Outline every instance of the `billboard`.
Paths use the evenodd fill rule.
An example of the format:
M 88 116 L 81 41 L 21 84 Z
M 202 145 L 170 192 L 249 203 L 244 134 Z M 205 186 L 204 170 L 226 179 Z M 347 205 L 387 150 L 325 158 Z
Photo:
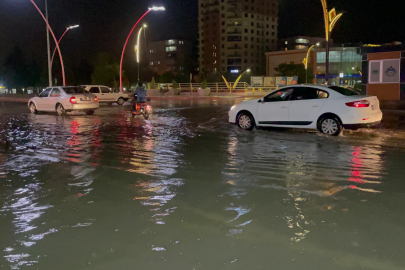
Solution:
M 276 77 L 264 77 L 264 87 L 269 87 L 276 86 Z
M 254 87 L 261 87 L 263 86 L 264 78 L 262 77 L 253 77 L 252 75 L 251 80 L 251 86 Z

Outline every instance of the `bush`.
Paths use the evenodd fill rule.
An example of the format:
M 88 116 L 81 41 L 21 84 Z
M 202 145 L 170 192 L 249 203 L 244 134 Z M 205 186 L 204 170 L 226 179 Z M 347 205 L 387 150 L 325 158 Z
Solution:
M 172 82 L 172 87 L 173 89 L 177 89 L 178 87 L 178 85 L 176 81 L 174 79 Z
M 201 85 L 201 89 L 206 89 L 207 87 L 207 82 L 208 81 L 204 80 Z
M 156 84 L 154 76 L 153 78 L 152 76 L 152 80 L 150 84 L 150 89 L 156 89 Z

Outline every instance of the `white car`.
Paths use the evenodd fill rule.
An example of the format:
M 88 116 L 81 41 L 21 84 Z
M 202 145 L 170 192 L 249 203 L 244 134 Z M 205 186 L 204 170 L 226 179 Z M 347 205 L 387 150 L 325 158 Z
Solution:
M 94 114 L 94 111 L 99 108 L 99 103 L 97 97 L 94 95 L 89 93 L 81 87 L 75 86 L 70 86 L 66 87 L 64 86 L 62 87 L 52 87 L 45 89 L 42 93 L 35 97 L 31 98 L 28 102 L 28 106 L 31 112 L 31 113 L 44 112 L 55 112 L 59 115 L 63 115 L 67 112 L 76 111 L 84 111 L 88 115 Z
M 229 112 L 229 123 L 235 123 L 241 128 L 247 130 L 252 130 L 255 126 L 260 127 L 278 127 L 293 128 L 316 129 L 323 133 L 336 136 L 340 134 L 343 128 L 351 129 L 355 129 L 374 126 L 380 123 L 382 119 L 382 114 L 377 97 L 373 96 L 362 96 L 349 89 L 337 86 L 301 85 L 295 85 L 282 88 L 262 98 L 252 100 L 244 101 L 233 106 Z
M 110 90 L 107 86 L 97 85 L 83 85 L 82 87 L 89 92 L 97 96 L 99 100 L 100 103 L 108 103 L 112 104 L 112 103 L 116 102 L 117 104 L 122 106 L 129 98 L 127 94 L 123 93 L 115 93 Z

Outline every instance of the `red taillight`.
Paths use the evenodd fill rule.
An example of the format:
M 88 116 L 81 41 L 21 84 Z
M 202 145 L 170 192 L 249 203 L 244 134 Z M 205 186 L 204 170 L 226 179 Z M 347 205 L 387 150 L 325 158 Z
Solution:
M 151 106 L 147 105 L 149 106 L 146 106 L 146 109 L 151 109 Z
M 76 97 L 71 97 L 70 99 L 70 103 L 75 104 L 77 104 L 77 100 Z
M 94 99 L 94 102 L 98 102 L 98 98 L 97 95 Z
M 353 107 L 360 108 L 368 107 L 370 106 L 370 102 L 366 100 L 359 100 L 361 101 L 350 102 L 345 104 L 349 107 Z

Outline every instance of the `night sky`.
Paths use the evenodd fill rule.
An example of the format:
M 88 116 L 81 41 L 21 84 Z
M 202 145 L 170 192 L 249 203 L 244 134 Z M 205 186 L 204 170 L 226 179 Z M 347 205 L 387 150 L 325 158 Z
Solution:
M 163 5 L 168 9 L 164 12 L 149 13 L 144 21 L 149 25 L 147 32 L 147 40 L 154 40 L 178 37 L 197 40 L 198 34 L 197 19 L 198 13 L 197 0 L 123 0 L 119 1 L 103 0 L 48 0 L 51 25 L 57 37 L 61 36 L 67 25 L 80 24 L 80 28 L 73 30 L 66 35 L 61 46 L 64 61 L 77 63 L 81 61 L 92 62 L 97 52 L 106 51 L 119 61 L 122 47 L 127 35 L 135 22 L 151 5 Z M 328 0 L 329 7 L 335 6 L 337 10 L 346 12 L 336 27 L 333 38 L 337 43 L 384 43 L 396 40 L 405 42 L 405 17 L 399 5 L 401 1 L 395 0 Z M 21 46 L 28 59 L 35 60 L 42 66 L 46 67 L 46 48 L 45 25 L 42 19 L 29 0 L 0 0 L 0 72 L 5 59 L 15 45 Z M 320 0 L 280 0 L 280 8 L 279 37 L 287 37 L 293 35 L 324 36 L 322 9 Z M 128 47 L 126 60 L 132 59 L 135 35 Z M 37 4 L 44 10 L 44 0 L 36 0 Z

